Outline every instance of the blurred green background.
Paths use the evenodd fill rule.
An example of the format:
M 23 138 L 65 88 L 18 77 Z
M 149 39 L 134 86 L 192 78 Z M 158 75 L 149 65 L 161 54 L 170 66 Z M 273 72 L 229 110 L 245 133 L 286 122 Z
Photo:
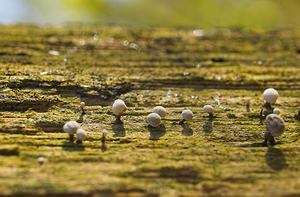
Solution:
M 180 26 L 215 27 L 244 27 L 265 28 L 292 27 L 299 26 L 300 10 L 300 0 L 0 0 L 0 23 L 10 24 L 17 23 L 61 24 L 71 22 L 75 22 L 105 24 L 111 23 L 116 24 L 142 26 Z

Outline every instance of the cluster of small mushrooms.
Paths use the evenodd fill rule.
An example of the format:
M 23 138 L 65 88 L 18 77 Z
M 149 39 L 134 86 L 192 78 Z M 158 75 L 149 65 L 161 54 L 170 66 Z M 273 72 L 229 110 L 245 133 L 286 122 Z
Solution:
M 86 135 L 86 131 L 80 128 L 80 124 L 75 121 L 69 121 L 65 123 L 63 127 L 63 130 L 69 134 L 69 138 L 71 142 L 74 142 L 74 136 L 76 133 L 77 137 L 77 142 L 78 144 L 83 143 L 81 142 L 85 139 Z
M 265 120 L 266 130 L 264 137 L 263 146 L 271 145 L 275 145 L 275 141 L 274 137 L 277 137 L 283 134 L 285 125 L 283 120 L 280 115 L 280 110 L 277 108 L 273 108 L 272 105 L 276 103 L 279 95 L 276 89 L 271 88 L 267 88 L 263 93 L 263 98 L 265 102 L 262 106 L 260 117 Z M 73 142 L 75 133 L 77 136 L 77 143 L 82 143 L 86 136 L 86 132 L 80 128 L 80 124 L 75 121 L 67 121 L 63 127 L 63 130 L 69 134 L 70 141 Z M 157 106 L 153 108 L 151 113 L 146 116 L 146 122 L 150 128 L 151 127 L 156 128 L 160 126 L 162 118 L 166 117 L 168 113 L 166 109 L 162 106 Z M 120 99 L 118 99 L 113 102 L 112 109 L 113 114 L 116 118 L 115 123 L 119 124 L 123 124 L 121 117 L 127 109 L 127 107 L 124 101 Z M 183 124 L 187 121 L 193 120 L 193 112 L 189 109 L 184 109 L 181 114 L 181 119 L 179 124 Z M 202 110 L 207 113 L 210 121 L 215 117 L 213 113 L 214 109 L 211 105 L 205 105 Z M 105 140 L 105 136 L 107 135 L 108 131 L 104 129 L 102 133 L 102 140 Z M 81 106 L 82 114 L 85 114 L 84 107 L 85 105 L 82 101 Z M 250 107 L 250 102 L 249 99 L 246 105 L 248 111 Z
M 275 141 L 274 137 L 277 137 L 283 134 L 285 125 L 283 120 L 280 116 L 280 109 L 272 107 L 272 104 L 275 104 L 279 96 L 278 91 L 272 88 L 269 88 L 264 91 L 263 96 L 265 102 L 262 107 L 262 109 L 260 115 L 263 118 L 265 118 L 265 123 L 266 127 L 265 138 L 263 142 L 264 147 L 265 146 L 269 145 L 267 144 L 274 145 Z

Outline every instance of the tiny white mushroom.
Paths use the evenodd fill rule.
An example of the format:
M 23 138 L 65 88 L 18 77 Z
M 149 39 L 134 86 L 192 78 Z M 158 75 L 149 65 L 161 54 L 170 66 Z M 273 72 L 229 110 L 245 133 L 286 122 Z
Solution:
M 213 107 L 210 105 L 205 105 L 203 108 L 204 111 L 210 115 L 214 114 L 213 113 Z
M 284 126 L 285 128 L 284 121 L 279 115 L 275 114 L 269 114 L 266 118 L 265 122 L 266 126 L 266 130 L 274 137 L 280 136 L 284 131 Z
M 280 115 L 281 112 L 279 108 L 274 108 L 273 111 L 274 114 Z
M 161 123 L 161 117 L 156 113 L 151 113 L 147 116 L 146 120 L 149 125 L 153 127 L 158 127 Z
M 187 109 L 185 110 L 183 110 L 181 114 L 182 118 L 184 121 L 188 121 L 192 119 L 193 117 L 193 112 L 191 110 Z
M 102 132 L 102 140 L 101 138 L 102 143 L 105 143 L 106 137 L 106 136 L 109 132 L 105 129 L 103 129 Z
M 71 134 L 75 134 L 77 130 L 80 126 L 79 123 L 78 123 L 75 121 L 69 121 L 65 123 L 63 127 L 63 130 L 68 133 Z
M 37 160 L 37 162 L 41 165 L 45 163 L 45 158 L 41 156 L 42 157 L 38 157 Z
M 267 103 L 271 104 L 275 104 L 277 100 L 279 95 L 277 91 L 278 90 L 276 90 L 273 88 L 270 88 L 266 89 L 263 93 L 263 98 Z
M 113 114 L 117 115 L 121 115 L 125 110 L 126 112 L 127 107 L 124 101 L 120 99 L 116 99 L 118 100 L 115 100 L 112 106 L 112 108 Z
M 121 119 L 121 115 L 126 111 L 127 107 L 124 101 L 120 99 L 116 99 L 118 100 L 115 100 L 112 106 L 112 109 L 114 116 L 115 114 L 116 120 L 115 122 L 118 123 L 122 123 Z
M 263 143 L 264 146 L 267 146 L 268 144 L 273 145 L 275 144 L 275 137 L 282 135 L 282 134 L 284 131 L 285 126 L 284 121 L 279 115 L 275 114 L 269 114 L 266 118 L 265 122 L 266 128 L 265 137 Z
M 153 112 L 156 113 L 161 117 L 165 117 L 167 114 L 167 110 L 162 106 L 157 106 L 153 108 Z
M 77 132 L 77 137 L 78 143 L 81 143 L 86 137 L 86 131 L 82 129 L 78 129 Z
M 73 142 L 74 140 L 74 135 L 79 128 L 81 126 L 75 121 L 69 121 L 65 123 L 63 127 L 63 130 L 68 133 L 69 133 L 70 141 Z
M 209 114 L 209 119 L 212 119 L 213 117 L 213 107 L 210 105 L 205 105 L 203 108 L 203 110 Z
M 80 108 L 81 108 L 83 114 L 85 114 L 85 109 L 84 111 L 85 106 L 85 102 L 81 102 L 80 104 Z
M 109 132 L 105 129 L 103 129 L 102 132 L 102 133 L 105 137 Z

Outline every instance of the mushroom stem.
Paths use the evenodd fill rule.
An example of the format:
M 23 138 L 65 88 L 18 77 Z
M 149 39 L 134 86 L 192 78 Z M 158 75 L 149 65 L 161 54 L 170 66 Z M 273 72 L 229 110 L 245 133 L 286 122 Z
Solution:
M 207 113 L 210 115 L 208 116 L 210 120 L 213 119 L 214 116 L 213 113 Z
M 275 138 L 271 135 L 272 134 L 268 131 L 265 132 L 264 140 L 262 144 L 264 146 L 266 146 L 271 145 L 271 146 L 275 145 Z
M 184 119 L 183 119 L 179 121 L 179 125 L 180 125 L 184 124 L 186 120 Z
M 79 140 L 79 139 L 75 142 L 78 144 L 82 144 L 82 140 Z
M 84 115 L 86 114 L 82 113 L 81 112 L 80 116 L 77 121 L 79 123 L 83 123 Z
M 116 124 L 123 124 L 122 120 L 121 119 L 121 115 L 115 115 L 116 120 L 115 121 Z
M 260 113 L 260 118 L 264 117 L 263 116 L 263 108 L 262 106 Z
M 109 132 L 105 129 L 103 129 L 102 132 L 101 144 L 101 148 L 102 152 L 106 151 L 107 147 L 106 146 L 106 136 L 108 133 Z
M 105 152 L 107 148 L 105 140 L 103 142 L 102 140 L 101 148 L 102 152 Z
M 249 112 L 250 112 L 250 102 L 249 98 L 246 102 L 246 111 Z
M 267 102 L 263 104 L 262 107 L 260 114 L 260 117 L 263 118 L 264 118 L 268 115 L 273 113 L 273 109 L 270 103 Z M 264 110 L 265 108 L 265 112 Z
M 86 114 L 86 113 L 83 106 L 81 106 L 81 111 L 82 115 Z
M 74 134 L 69 134 L 69 138 L 70 142 L 72 142 L 73 144 L 74 140 Z
M 84 114 L 86 113 L 84 109 L 85 106 L 85 102 L 81 102 L 80 105 L 80 107 L 83 115 Z
M 270 103 L 266 102 L 263 106 L 265 109 L 269 111 L 269 110 L 273 110 L 273 109 Z
M 105 143 L 106 139 L 106 134 L 103 133 L 102 135 L 101 142 L 104 143 Z
M 271 146 L 275 145 L 276 142 L 274 137 L 270 135 L 269 139 L 269 143 Z

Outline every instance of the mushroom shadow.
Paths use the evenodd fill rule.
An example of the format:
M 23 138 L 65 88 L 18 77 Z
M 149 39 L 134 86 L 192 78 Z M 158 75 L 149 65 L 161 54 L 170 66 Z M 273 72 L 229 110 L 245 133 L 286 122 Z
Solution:
M 203 128 L 204 132 L 209 133 L 213 132 L 213 122 L 210 118 L 208 121 L 207 120 L 203 126 Z
M 260 142 L 253 142 L 251 143 L 244 143 L 237 146 L 239 147 L 263 147 L 263 144 Z
M 180 124 L 181 128 L 182 126 L 182 132 L 181 130 L 182 135 L 187 136 L 192 136 L 193 135 L 193 131 L 188 124 L 184 123 Z
M 112 125 L 112 129 L 114 133 L 113 136 L 116 137 L 125 137 L 126 133 L 126 131 L 124 127 L 124 124 L 122 123 L 114 122 Z
M 68 141 L 64 141 L 64 143 L 62 147 L 65 151 L 71 151 L 69 152 L 76 151 L 84 151 L 85 149 L 85 147 L 81 144 L 71 143 L 73 142 Z
M 287 167 L 286 161 L 285 157 L 283 153 L 280 149 L 272 147 L 268 147 L 268 149 L 265 156 L 266 162 L 270 168 L 271 167 L 274 170 L 279 171 Z
M 166 131 L 166 129 L 164 125 L 163 124 L 157 127 L 153 127 L 149 125 L 148 128 L 148 129 L 150 133 L 150 140 L 158 140 L 163 136 L 165 135 Z

